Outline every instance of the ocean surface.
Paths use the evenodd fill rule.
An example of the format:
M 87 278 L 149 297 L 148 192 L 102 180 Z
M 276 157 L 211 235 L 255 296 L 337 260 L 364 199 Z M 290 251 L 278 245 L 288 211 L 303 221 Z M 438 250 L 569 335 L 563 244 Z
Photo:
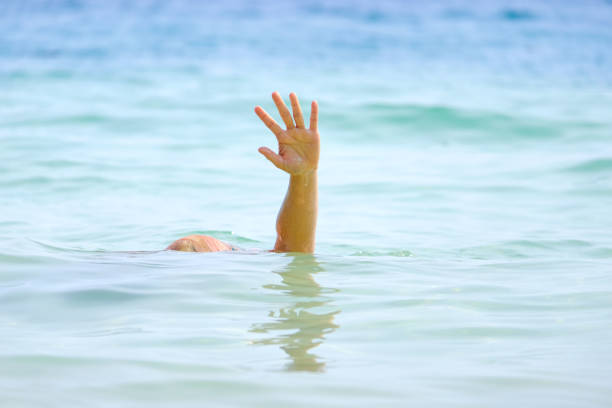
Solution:
M 4 1 L 0 5 L 0 407 L 612 407 L 612 2 L 608 1 L 290 1 Z M 253 113 L 255 104 L 275 113 L 270 92 L 297 92 L 306 110 L 313 98 L 319 102 L 322 144 L 317 248 L 314 255 L 272 253 L 275 219 L 289 179 L 257 153 L 258 146 L 276 147 L 274 138 Z M 239 252 L 203 254 L 162 251 L 173 240 L 192 233 L 209 234 L 241 248 Z

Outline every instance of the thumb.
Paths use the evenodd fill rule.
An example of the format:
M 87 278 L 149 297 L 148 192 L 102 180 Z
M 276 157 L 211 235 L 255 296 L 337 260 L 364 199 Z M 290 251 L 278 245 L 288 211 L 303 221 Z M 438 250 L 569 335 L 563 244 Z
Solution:
M 282 157 L 277 154 L 270 149 L 266 147 L 261 147 L 257 150 L 263 155 L 277 167 L 277 168 L 282 169 L 282 165 L 283 161 Z

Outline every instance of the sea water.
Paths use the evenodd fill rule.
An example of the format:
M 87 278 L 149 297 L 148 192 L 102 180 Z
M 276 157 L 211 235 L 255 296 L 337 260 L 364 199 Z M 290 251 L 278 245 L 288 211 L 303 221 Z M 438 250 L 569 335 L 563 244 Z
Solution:
M 236 406 L 279 407 L 493 407 L 604 407 L 612 405 L 612 4 L 608 1 L 290 1 L 30 1 L 4 0 L 0 6 L 0 406 L 5 407 L 227 407 Z M 274 137 L 251 111 L 258 104 L 276 115 L 270 92 L 297 92 L 307 113 L 312 98 L 320 103 L 320 210 L 315 254 L 273 254 L 275 218 L 289 179 L 257 153 L 258 146 L 276 147 Z M 192 233 L 209 234 L 241 248 L 238 252 L 202 254 L 162 251 L 173 240 Z

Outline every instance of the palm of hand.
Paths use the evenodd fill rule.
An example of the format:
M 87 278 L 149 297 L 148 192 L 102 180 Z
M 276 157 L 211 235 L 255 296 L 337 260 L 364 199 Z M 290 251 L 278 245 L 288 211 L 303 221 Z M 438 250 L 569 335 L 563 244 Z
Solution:
M 305 128 L 300 106 L 296 95 L 292 93 L 290 97 L 293 110 L 293 118 L 279 94 L 275 92 L 272 96 L 287 129 L 283 129 L 260 107 L 255 107 L 255 112 L 266 125 L 275 135 L 278 141 L 278 154 L 266 147 L 262 147 L 258 150 L 277 167 L 293 175 L 301 175 L 311 173 L 317 169 L 320 149 L 319 144 L 320 137 L 317 129 L 318 113 L 318 105 L 313 101 L 311 108 L 310 129 Z
M 315 131 L 294 128 L 283 132 L 279 140 L 279 156 L 283 159 L 281 169 L 291 174 L 301 174 L 310 172 L 317 169 L 319 156 L 319 134 Z

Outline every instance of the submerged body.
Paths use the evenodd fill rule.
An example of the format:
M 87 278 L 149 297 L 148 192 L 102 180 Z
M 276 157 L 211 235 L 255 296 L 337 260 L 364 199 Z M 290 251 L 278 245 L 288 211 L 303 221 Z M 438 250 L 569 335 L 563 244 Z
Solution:
M 315 246 L 315 235 L 318 206 L 318 194 L 317 171 L 320 147 L 320 139 L 318 131 L 318 105 L 314 100 L 311 105 L 310 128 L 306 128 L 297 96 L 293 93 L 290 94 L 293 116 L 278 93 L 274 91 L 272 98 L 287 129 L 283 129 L 258 105 L 254 111 L 264 123 L 276 136 L 278 143 L 278 154 L 266 147 L 260 147 L 259 152 L 280 169 L 290 174 L 289 187 L 276 221 L 277 239 L 273 250 L 279 252 L 300 252 L 313 253 Z M 232 246 L 213 237 L 202 235 L 190 235 L 174 242 L 165 249 L 171 250 L 195 252 L 210 252 L 235 250 Z

